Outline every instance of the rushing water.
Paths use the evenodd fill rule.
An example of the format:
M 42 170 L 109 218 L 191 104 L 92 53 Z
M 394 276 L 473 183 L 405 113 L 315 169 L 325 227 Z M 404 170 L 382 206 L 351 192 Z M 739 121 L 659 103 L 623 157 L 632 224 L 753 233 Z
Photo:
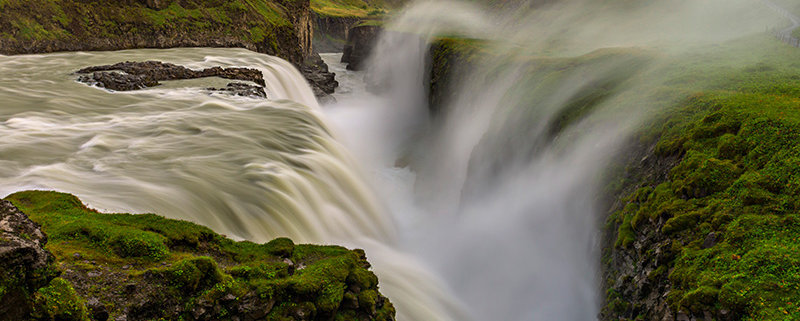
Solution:
M 568 31 L 580 23 L 628 28 L 632 25 L 554 6 L 548 10 L 517 10 L 509 17 L 474 6 L 440 1 L 417 4 L 398 17 L 389 28 L 401 31 L 383 36 L 367 74 L 345 71 L 336 54 L 324 56 L 339 77 L 338 104 L 320 107 L 300 74 L 284 60 L 243 50 L 207 48 L 76 53 L 0 57 L 0 196 L 24 189 L 51 189 L 74 193 L 91 206 L 104 211 L 149 212 L 200 223 L 231 237 L 261 242 L 285 235 L 299 242 L 329 243 L 365 248 L 386 294 L 397 307 L 399 320 L 592 320 L 598 312 L 596 179 L 617 146 L 641 118 L 643 110 L 619 108 L 620 97 L 642 86 L 637 73 L 621 73 L 632 61 L 612 59 L 561 73 L 557 78 L 530 72 L 529 57 L 551 47 L 571 53 L 584 53 L 604 45 L 627 44 L 645 31 L 608 37 Z M 226 83 L 219 79 L 169 82 L 161 87 L 134 92 L 112 93 L 76 82 L 72 72 L 86 66 L 155 59 L 193 67 L 231 66 L 261 68 L 267 81 L 268 100 L 209 94 L 201 89 Z M 432 121 L 428 114 L 425 85 L 427 44 L 432 36 L 457 32 L 474 38 L 505 39 L 492 49 L 492 60 L 475 60 L 472 69 L 459 71 L 465 81 L 454 83 L 444 114 Z M 553 133 L 551 125 L 569 103 L 609 78 L 624 89 L 604 99 L 588 116 Z M 585 41 L 559 42 L 565 32 Z M 368 93 L 367 82 L 381 94 Z M 727 33 L 742 32 L 721 27 Z

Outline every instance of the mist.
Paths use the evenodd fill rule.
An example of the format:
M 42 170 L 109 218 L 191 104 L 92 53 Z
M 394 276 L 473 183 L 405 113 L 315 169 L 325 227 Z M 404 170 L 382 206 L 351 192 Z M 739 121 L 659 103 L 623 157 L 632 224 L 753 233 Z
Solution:
M 412 3 L 389 23 L 369 63 L 367 82 L 381 84 L 380 93 L 339 103 L 326 112 L 345 143 L 372 175 L 371 180 L 386 201 L 399 231 L 398 247 L 431 268 L 441 278 L 463 316 L 437 315 L 443 320 L 596 320 L 602 300 L 599 276 L 600 225 L 608 205 L 601 202 L 604 170 L 640 126 L 645 126 L 650 116 L 671 103 L 654 94 L 664 79 L 663 70 L 687 52 L 767 30 L 780 22 L 780 17 L 758 1 L 562 1 L 546 3 L 514 2 L 490 6 L 481 2 L 423 1 Z M 440 36 L 478 40 L 483 50 L 449 72 L 452 80 L 439 112 L 432 115 L 427 106 L 429 46 Z M 399 319 L 418 320 L 412 315 L 399 303 Z M 346 116 L 359 114 L 357 122 Z M 384 287 L 391 297 L 395 289 Z

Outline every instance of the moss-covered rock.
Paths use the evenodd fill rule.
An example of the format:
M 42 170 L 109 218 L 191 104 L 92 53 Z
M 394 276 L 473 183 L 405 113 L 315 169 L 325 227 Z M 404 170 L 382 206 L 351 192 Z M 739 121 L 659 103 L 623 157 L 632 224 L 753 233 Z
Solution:
M 311 52 L 311 19 L 310 2 L 306 0 L 235 0 L 231 1 L 209 0 L 137 0 L 121 1 L 99 0 L 86 1 L 64 0 L 0 0 L 0 54 L 12 54 L 86 50 L 113 50 L 139 48 L 204 47 L 240 47 L 281 57 L 299 65 Z
M 639 132 L 642 139 L 632 144 L 619 166 L 628 169 L 606 225 L 609 246 L 604 250 L 605 287 L 618 295 L 608 298 L 602 314 L 602 320 L 634 319 L 655 320 L 673 319 L 758 320 L 792 320 L 800 318 L 797 302 L 800 298 L 800 237 L 800 197 L 800 151 L 796 143 L 800 136 L 800 114 L 798 108 L 800 81 L 798 77 L 800 52 L 765 36 L 739 40 L 679 59 L 661 71 L 667 79 L 663 86 L 678 94 L 677 104 L 665 106 L 650 127 Z
M 318 320 L 341 319 L 344 315 L 346 320 L 394 320 L 394 309 L 391 303 L 378 292 L 377 281 L 362 250 L 350 250 L 336 246 L 296 245 L 288 238 L 279 238 L 264 244 L 232 241 L 204 227 L 184 221 L 170 220 L 151 214 L 140 215 L 99 213 L 83 205 L 75 196 L 58 192 L 26 191 L 10 195 L 6 198 L 41 226 L 50 238 L 47 247 L 56 258 L 49 266 L 62 276 L 53 279 L 54 274 L 42 282 L 25 287 L 32 309 L 29 316 L 49 320 L 85 320 L 91 315 L 108 315 L 112 320 L 123 315 L 129 320 L 165 319 L 170 320 Z

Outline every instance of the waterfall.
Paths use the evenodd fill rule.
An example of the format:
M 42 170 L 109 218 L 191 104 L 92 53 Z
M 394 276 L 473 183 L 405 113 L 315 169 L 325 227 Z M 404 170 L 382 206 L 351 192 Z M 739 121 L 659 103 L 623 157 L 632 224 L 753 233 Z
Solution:
M 654 44 L 669 52 L 673 43 L 720 41 L 764 26 L 727 19 L 735 13 L 760 14 L 743 1 L 703 1 L 675 0 L 618 11 L 612 4 L 570 1 L 487 9 L 476 3 L 440 1 L 414 3 L 392 20 L 368 65 L 368 85 L 379 94 L 356 91 L 335 105 L 319 107 L 301 75 L 284 60 L 244 50 L 205 48 L 0 56 L 0 164 L 0 196 L 24 189 L 52 189 L 75 194 L 96 209 L 115 212 L 153 213 L 200 223 L 230 237 L 262 242 L 284 235 L 300 241 L 364 248 L 379 277 L 381 289 L 398 308 L 398 320 L 594 320 L 600 301 L 597 276 L 600 209 L 596 202 L 600 174 L 621 143 L 648 114 L 648 102 L 640 94 L 658 83 L 659 55 L 639 50 L 598 50 L 605 47 Z M 163 86 L 130 93 L 112 93 L 75 82 L 74 71 L 87 66 L 154 59 L 197 68 L 214 66 L 259 68 L 265 74 L 269 100 L 211 95 L 198 89 L 209 86 L 199 81 L 168 82 Z M 467 68 L 452 71 L 458 76 L 438 118 L 429 117 L 425 77 L 429 45 L 437 35 L 457 35 L 486 41 L 488 55 L 476 57 Z
M 760 31 L 768 15 L 755 4 L 744 1 L 674 1 L 626 6 L 588 1 L 559 1 L 544 5 L 509 2 L 509 6 L 482 7 L 478 2 L 417 1 L 388 23 L 369 62 L 365 79 L 376 91 L 325 109 L 339 136 L 370 173 L 398 228 L 398 247 L 420 259 L 445 281 L 446 289 L 456 297 L 460 315 L 449 314 L 437 315 L 438 320 L 596 320 L 601 302 L 599 271 L 600 224 L 604 210 L 599 203 L 602 172 L 633 131 L 660 105 L 650 100 L 661 79 L 659 69 L 668 59 L 663 55 Z M 474 38 L 484 46 L 462 69 L 450 65 L 453 82 L 439 114 L 432 119 L 427 108 L 425 64 L 429 44 L 438 36 Z M 645 45 L 659 50 L 603 48 Z M 732 25 L 730 17 L 745 17 Z

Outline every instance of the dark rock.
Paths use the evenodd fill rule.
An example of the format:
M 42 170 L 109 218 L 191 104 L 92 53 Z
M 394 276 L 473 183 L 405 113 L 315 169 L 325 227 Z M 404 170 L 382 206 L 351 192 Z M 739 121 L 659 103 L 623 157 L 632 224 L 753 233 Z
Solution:
M 144 76 L 124 74 L 117 72 L 95 72 L 90 75 L 79 76 L 78 81 L 115 91 L 129 91 L 142 89 L 159 85 L 158 82 Z
M 354 27 L 349 31 L 348 36 L 347 43 L 344 48 L 341 62 L 348 64 L 346 69 L 353 70 L 361 70 L 366 59 L 368 58 L 376 44 L 379 35 L 383 30 L 381 26 L 366 25 L 364 26 L 358 26 Z
M 5 288 L 0 297 L 0 316 L 5 320 L 25 320 L 31 309 L 31 299 L 30 294 L 35 292 L 39 288 L 46 285 L 56 274 L 49 269 L 54 259 L 51 253 L 43 248 L 48 240 L 37 223 L 33 222 L 10 202 L 0 199 L 0 286 Z
M 327 66 L 318 54 L 310 55 L 299 69 L 311 86 L 314 93 L 321 103 L 326 103 L 335 102 L 335 100 L 330 94 L 334 93 L 335 89 L 339 85 L 335 78 L 335 73 L 330 72 Z
M 349 30 L 362 20 L 354 17 L 339 17 L 323 16 L 314 14 L 313 53 L 323 53 L 342 52 L 347 41 Z
M 100 302 L 97 298 L 90 298 L 87 302 L 87 307 L 89 310 L 92 321 L 105 321 L 109 319 L 109 314 L 105 305 Z
M 716 244 L 717 239 L 717 235 L 713 232 L 710 232 L 706 237 L 704 240 L 702 247 L 704 249 L 706 249 L 712 247 Z
M 148 8 L 156 10 L 159 10 L 167 8 L 172 2 L 171 0 L 144 0 L 144 2 Z
M 254 97 L 267 98 L 267 95 L 263 87 L 244 83 L 230 83 L 224 88 L 207 88 L 207 90 L 214 92 L 218 92 L 228 94 L 233 96 Z
M 264 89 L 265 82 L 261 70 L 245 68 L 230 68 L 214 67 L 201 70 L 194 70 L 178 65 L 154 61 L 145 62 L 126 62 L 108 65 L 89 67 L 77 71 L 78 74 L 84 74 L 79 77 L 78 81 L 116 91 L 131 91 L 160 85 L 159 81 L 216 77 L 254 82 L 259 85 L 252 85 L 238 82 L 230 83 L 224 88 L 209 88 L 206 90 L 240 96 L 268 98 Z
M 119 75 L 134 76 L 139 76 L 143 79 L 136 79 L 139 77 L 129 77 L 115 76 L 107 81 L 114 82 L 118 81 L 125 82 L 138 82 L 137 85 L 125 87 L 121 86 L 122 90 L 127 90 L 123 88 L 133 88 L 128 90 L 134 90 L 143 88 L 145 87 L 135 88 L 139 85 L 150 87 L 158 85 L 159 81 L 171 80 L 192 79 L 208 77 L 217 77 L 234 80 L 251 81 L 264 87 L 265 84 L 262 73 L 256 69 L 242 68 L 226 68 L 216 67 L 199 70 L 195 70 L 169 63 L 165 63 L 157 61 L 148 61 L 144 62 L 125 62 L 112 65 L 104 65 L 84 68 L 75 72 L 79 74 L 86 74 L 93 73 L 92 76 L 97 83 L 103 81 L 96 76 L 98 72 L 121 71 L 125 73 L 114 73 Z M 104 85 L 114 85 L 113 83 L 109 83 L 103 82 Z M 80 78 L 80 81 L 86 82 Z

